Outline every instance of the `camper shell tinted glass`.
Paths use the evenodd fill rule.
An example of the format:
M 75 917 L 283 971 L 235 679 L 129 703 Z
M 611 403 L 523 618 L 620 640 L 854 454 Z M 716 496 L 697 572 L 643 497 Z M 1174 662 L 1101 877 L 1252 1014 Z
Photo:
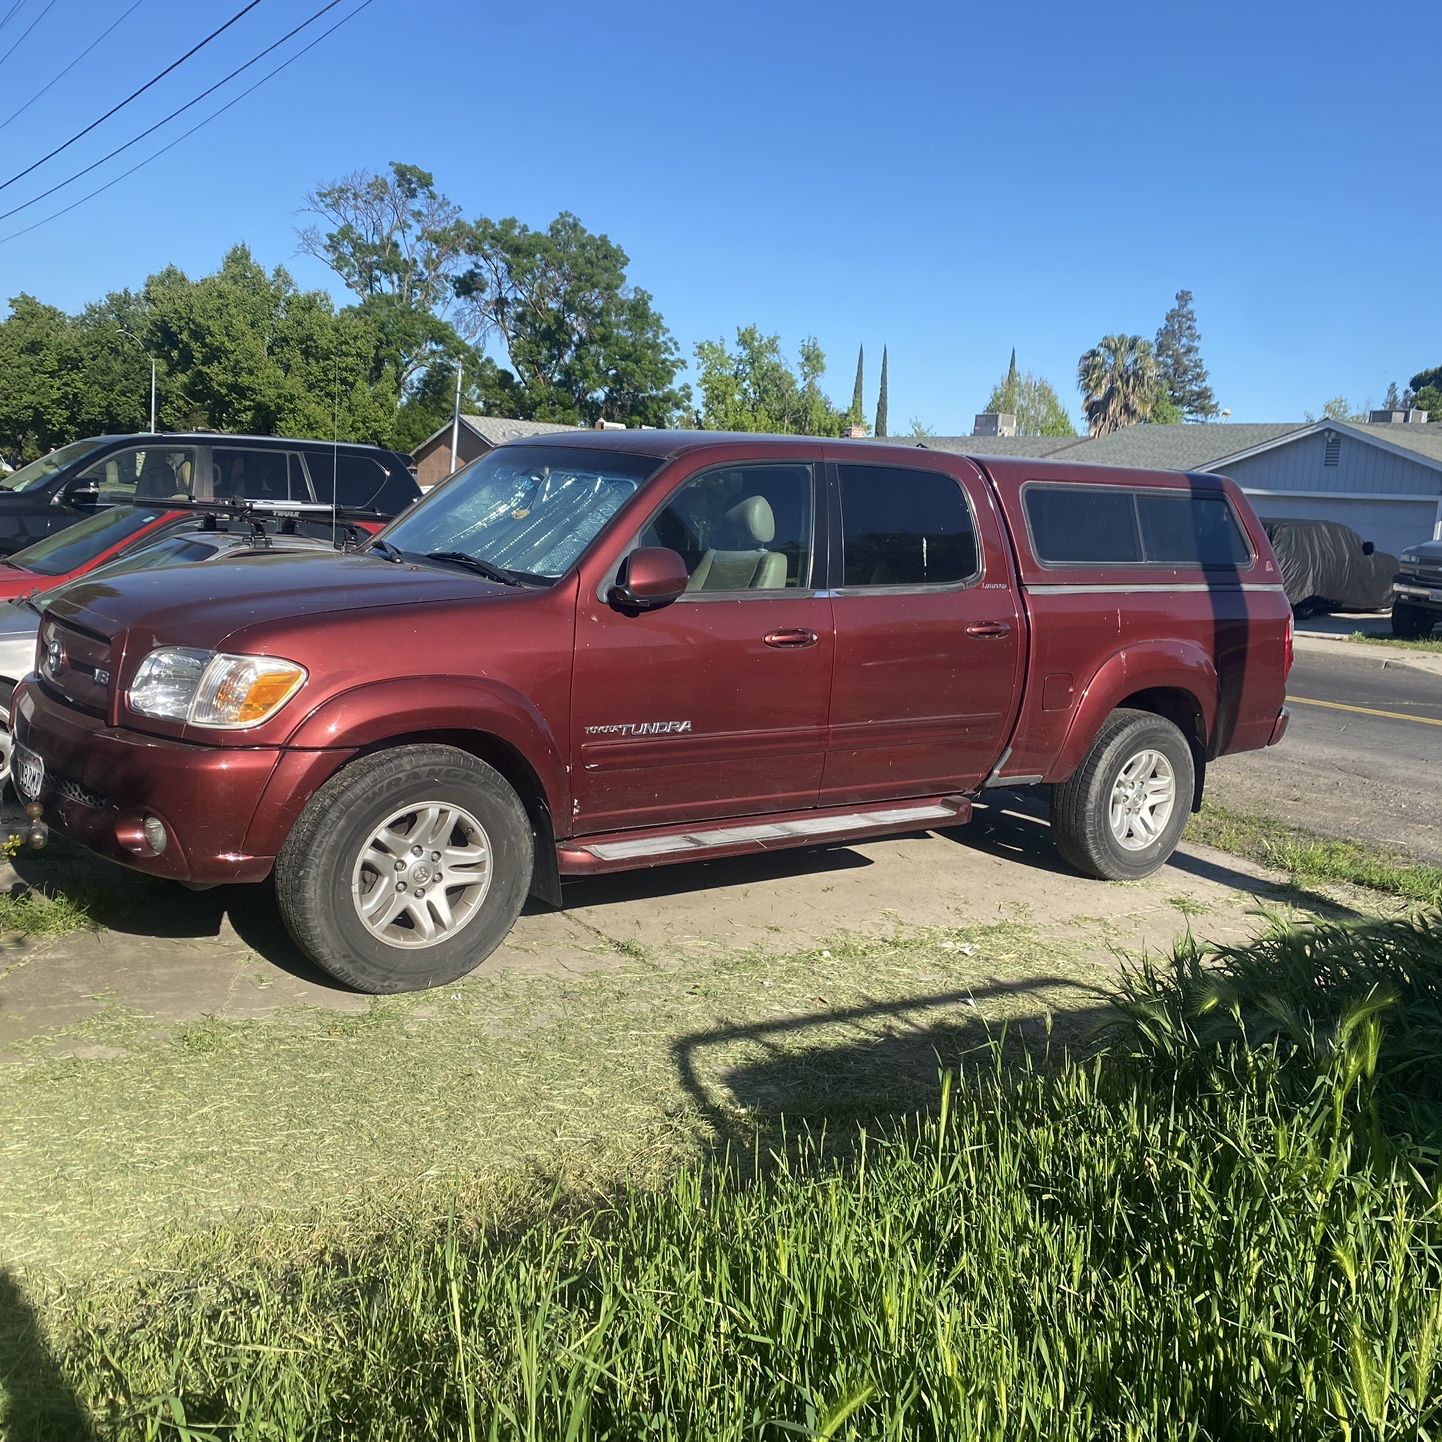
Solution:
M 1032 550 L 1040 564 L 1051 567 L 1091 566 L 1102 567 L 1132 566 L 1229 570 L 1247 569 L 1255 559 L 1252 549 L 1229 501 L 1222 492 L 1154 487 L 1090 486 L 1070 483 L 1027 482 L 1021 492 Z

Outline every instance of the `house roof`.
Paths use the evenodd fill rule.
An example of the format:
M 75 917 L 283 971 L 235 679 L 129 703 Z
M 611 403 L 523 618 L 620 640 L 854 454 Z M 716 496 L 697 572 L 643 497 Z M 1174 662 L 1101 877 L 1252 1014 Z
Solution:
M 1316 422 L 1237 423 L 1134 425 L 1097 438 L 964 436 L 926 438 L 924 444 L 932 448 L 981 456 L 1058 457 L 1068 462 L 1191 472 L 1214 470 L 1230 462 L 1325 431 L 1336 431 L 1427 464 L 1442 466 L 1442 424 L 1373 424 L 1324 420 Z
M 459 419 L 465 428 L 492 446 L 520 438 L 580 429 L 572 425 L 487 415 L 462 414 Z M 449 438 L 452 423 L 448 422 L 414 448 L 417 454 L 440 440 Z
M 887 437 L 887 444 L 907 446 L 922 446 L 931 449 L 969 455 L 1014 456 L 1026 458 L 1042 458 L 1077 445 L 1079 440 L 1075 437 L 1035 436 L 928 436 L 919 438 L 901 437 Z

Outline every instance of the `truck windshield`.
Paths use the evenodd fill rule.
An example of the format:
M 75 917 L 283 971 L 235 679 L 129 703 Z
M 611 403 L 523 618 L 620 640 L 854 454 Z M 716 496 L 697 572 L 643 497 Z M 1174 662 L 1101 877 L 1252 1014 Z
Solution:
M 528 579 L 551 581 L 565 573 L 622 505 L 661 464 L 661 458 L 562 446 L 513 444 L 499 447 L 467 466 L 397 520 L 383 533 L 385 548 L 400 552 L 408 559 L 445 555 L 455 561 L 465 556 Z
M 98 440 L 82 440 L 60 447 L 0 479 L 0 488 L 13 491 L 23 491 L 43 486 L 62 468 L 82 459 L 100 447 L 102 442 Z

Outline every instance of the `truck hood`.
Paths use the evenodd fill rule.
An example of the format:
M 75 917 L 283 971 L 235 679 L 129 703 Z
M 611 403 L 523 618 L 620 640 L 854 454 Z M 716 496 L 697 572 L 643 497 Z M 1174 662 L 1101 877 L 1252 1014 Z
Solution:
M 1423 561 L 1430 566 L 1437 566 L 1442 565 L 1442 541 L 1434 540 L 1406 547 L 1405 551 L 1410 554 L 1414 553 Z
M 393 562 L 371 553 L 347 555 L 313 554 L 301 552 L 158 568 L 95 581 L 80 579 L 57 592 L 46 613 L 111 638 L 123 631 L 145 632 L 162 643 L 214 648 L 237 630 L 271 622 L 310 618 L 368 609 L 402 607 L 468 600 L 511 592 L 509 588 L 444 564 Z

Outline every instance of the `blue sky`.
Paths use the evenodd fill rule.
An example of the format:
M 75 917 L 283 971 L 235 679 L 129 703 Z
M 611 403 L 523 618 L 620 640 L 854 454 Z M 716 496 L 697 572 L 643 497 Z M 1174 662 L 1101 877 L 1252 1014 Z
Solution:
M 1296 419 L 1334 395 L 1379 403 L 1389 381 L 1442 362 L 1442 193 L 1436 125 L 1442 6 L 1413 6 L 1384 23 L 1360 4 L 1112 4 L 757 3 L 488 4 L 481 0 L 374 0 L 352 23 L 191 139 L 69 215 L 0 246 L 0 300 L 23 290 L 70 309 L 171 262 L 200 275 L 239 239 L 307 285 L 332 285 L 328 271 L 295 251 L 301 197 L 314 183 L 395 159 L 423 165 L 465 210 L 544 224 L 564 208 L 620 243 L 684 349 L 752 321 L 781 335 L 789 353 L 814 333 L 829 356 L 828 389 L 848 399 L 858 343 L 867 346 L 869 414 L 883 343 L 889 346 L 891 430 L 915 417 L 939 433 L 966 432 L 1015 345 L 1021 364 L 1050 378 L 1075 413 L 1077 355 L 1109 330 L 1153 334 L 1178 287 L 1192 289 L 1217 399 L 1240 421 Z M 93 119 L 238 8 L 241 0 L 143 0 L 138 9 L 45 97 L 0 133 L 2 180 Z M 217 42 L 71 150 L 0 193 L 6 211 L 157 120 L 316 9 L 322 0 L 264 0 Z M 0 121 L 80 51 L 130 0 L 57 0 L 0 70 Z M 2 235 L 94 187 L 248 82 L 240 81 L 173 127 L 46 202 L 0 224 Z M 1 55 L 46 3 L 27 0 L 0 36 Z

